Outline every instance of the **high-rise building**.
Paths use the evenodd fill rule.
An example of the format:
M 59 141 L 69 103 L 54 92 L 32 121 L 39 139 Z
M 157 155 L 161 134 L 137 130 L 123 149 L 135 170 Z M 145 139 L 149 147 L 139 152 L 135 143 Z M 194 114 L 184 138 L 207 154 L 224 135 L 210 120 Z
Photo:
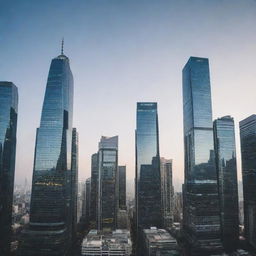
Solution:
M 76 240 L 77 226 L 77 207 L 78 207 L 77 203 L 78 197 L 77 199 L 78 191 L 78 133 L 76 128 L 73 128 L 72 133 L 72 150 L 71 154 L 72 154 L 71 160 L 71 164 L 70 191 L 71 191 L 70 212 L 71 221 L 69 222 L 71 225 L 70 229 L 73 231 L 70 234 L 73 242 L 74 244 Z
M 232 117 L 228 116 L 224 116 L 224 117 L 216 119 L 213 126 L 214 132 L 214 142 L 216 158 L 216 162 L 219 194 L 220 206 L 221 231 L 223 246 L 226 251 L 232 251 L 236 250 L 238 244 L 239 232 L 239 219 L 238 196 L 237 171 L 236 158 L 235 140 L 234 121 Z
M 90 214 L 90 218 L 91 224 L 93 228 L 96 228 L 97 213 L 98 203 L 98 178 L 99 174 L 98 157 L 98 153 L 96 153 L 91 156 L 91 193 Z
M 161 227 L 161 192 L 160 169 L 159 144 L 158 124 L 157 103 L 147 102 L 141 102 L 137 104 L 136 138 L 136 182 L 135 186 L 136 214 L 136 223 L 138 235 L 145 228 L 149 228 L 152 226 Z
M 242 168 L 243 185 L 244 203 L 244 218 L 245 236 L 248 243 L 256 249 L 256 199 L 255 195 L 256 187 L 256 115 L 254 114 L 243 120 L 239 123 L 240 129 L 241 150 Z
M 0 82 L 0 255 L 7 255 L 9 254 L 11 238 L 12 212 L 13 194 L 14 182 L 15 166 L 16 144 L 17 117 L 18 109 L 18 90 L 16 86 L 11 82 Z
M 72 181 L 72 159 L 75 167 L 74 159 L 77 157 L 75 151 L 76 132 L 73 133 L 73 153 L 72 150 L 72 133 L 73 99 L 73 78 L 69 63 L 68 57 L 64 55 L 62 50 L 62 54 L 52 60 L 49 72 L 42 111 L 40 126 L 37 130 L 34 161 L 29 229 L 24 232 L 24 236 L 21 242 L 21 254 L 28 256 L 31 255 L 45 256 L 58 255 L 66 255 L 71 244 L 72 218 L 72 202 L 73 188 L 71 187 Z
M 183 230 L 189 245 L 190 245 L 192 254 L 210 253 L 207 251 L 217 251 L 222 249 L 220 238 L 220 219 L 219 202 L 217 180 L 217 174 L 215 162 L 212 115 L 211 96 L 209 65 L 208 58 L 190 57 L 183 70 L 183 109 L 184 131 L 185 173 L 185 179 L 183 189 L 183 198 L 184 202 L 183 209 Z
M 118 136 L 110 137 L 106 137 L 102 136 L 99 145 L 98 159 L 99 161 L 99 178 L 98 195 L 98 199 L 97 224 L 98 230 L 106 231 L 110 231 L 115 229 L 117 224 L 117 214 L 119 201 L 118 190 Z
M 90 210 L 91 194 L 91 178 L 87 178 L 86 181 L 86 195 L 85 210 L 85 221 L 88 225 L 89 224 L 90 218 Z
M 162 210 L 163 226 L 166 227 L 171 227 L 171 226 L 173 222 L 173 197 L 174 191 L 172 181 L 172 159 L 168 160 L 162 157 L 160 159 L 161 183 L 161 196 Z
M 126 208 L 126 166 L 118 166 L 119 185 L 119 208 L 125 210 Z

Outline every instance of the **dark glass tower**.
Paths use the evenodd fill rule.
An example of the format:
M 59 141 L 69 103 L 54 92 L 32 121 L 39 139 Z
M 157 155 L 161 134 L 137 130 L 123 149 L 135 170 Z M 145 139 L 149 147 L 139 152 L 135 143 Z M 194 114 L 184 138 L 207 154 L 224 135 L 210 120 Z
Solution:
M 119 185 L 119 208 L 125 210 L 126 208 L 126 166 L 118 166 Z
M 72 202 L 74 194 L 72 179 L 72 172 L 76 172 L 76 153 L 72 151 L 72 126 L 73 104 L 73 78 L 69 63 L 69 59 L 63 53 L 52 60 L 49 72 L 42 111 L 40 126 L 37 130 L 34 161 L 31 202 L 30 219 L 29 230 L 25 231 L 24 235 L 24 239 L 21 243 L 22 253 L 27 256 L 32 255 L 42 255 L 46 256 L 56 255 L 61 256 L 66 255 L 71 244 L 72 222 Z M 73 136 L 73 151 L 76 147 L 76 133 L 74 129 Z
M 183 230 L 187 240 L 191 248 L 192 254 L 201 254 L 221 250 L 220 231 L 219 200 L 218 196 L 217 175 L 215 161 L 213 137 L 212 109 L 211 104 L 211 96 L 209 66 L 208 59 L 205 58 L 191 57 L 188 61 L 183 70 L 183 109 L 184 131 L 185 172 L 185 178 L 183 196 L 184 194 L 183 221 Z
M 97 213 L 98 201 L 98 178 L 99 174 L 98 157 L 98 153 L 96 153 L 91 156 L 91 188 L 90 207 L 90 218 L 91 224 L 93 228 L 96 228 Z
M 9 254 L 11 238 L 12 212 L 13 193 L 14 181 L 15 165 L 16 143 L 17 116 L 18 108 L 18 91 L 16 86 L 11 82 L 0 82 L 0 255 L 7 255 Z
M 137 103 L 136 139 L 136 192 L 135 196 L 136 204 L 136 212 L 137 232 L 141 233 L 142 229 L 149 228 L 153 226 L 157 227 L 161 227 L 161 192 L 160 169 L 159 144 L 158 124 L 157 103 L 145 102 Z
M 244 199 L 244 216 L 245 236 L 248 243 L 256 249 L 256 199 L 255 195 L 256 187 L 256 115 L 254 114 L 243 120 L 239 123 L 240 127 L 241 152 L 242 162 L 243 191 Z
M 98 210 L 97 212 L 98 216 L 97 222 L 98 230 L 106 231 L 110 231 L 116 229 L 117 223 L 117 215 L 119 199 L 118 192 L 118 136 L 110 137 L 106 137 L 102 136 L 99 145 L 99 150 L 98 154 L 99 160 L 99 175 L 98 198 Z
M 218 184 L 220 203 L 220 210 L 221 230 L 223 246 L 226 251 L 232 251 L 236 250 L 238 244 L 239 232 L 239 220 L 238 195 L 237 172 L 236 158 L 235 139 L 234 122 L 233 118 L 229 116 L 225 116 L 214 121 L 214 142 L 216 158 L 216 163 L 218 178 Z
M 173 198 L 174 190 L 172 180 L 172 161 L 171 159 L 169 160 L 161 157 L 160 160 L 161 180 L 161 192 L 162 212 L 163 226 L 167 228 L 167 227 L 171 227 L 171 226 L 173 222 Z

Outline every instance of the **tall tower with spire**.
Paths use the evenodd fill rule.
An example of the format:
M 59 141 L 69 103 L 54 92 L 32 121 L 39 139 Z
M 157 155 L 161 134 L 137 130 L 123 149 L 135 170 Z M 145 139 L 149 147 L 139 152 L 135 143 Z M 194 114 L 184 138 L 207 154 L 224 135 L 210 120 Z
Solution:
M 24 232 L 21 241 L 20 255 L 28 255 L 49 256 L 60 256 L 67 255 L 71 242 L 72 238 L 70 234 L 73 233 L 72 208 L 75 204 L 71 201 L 75 200 L 73 187 L 75 179 L 71 175 L 77 170 L 72 170 L 73 166 L 78 167 L 73 163 L 76 152 L 72 152 L 72 149 L 77 151 L 77 147 L 72 146 L 73 95 L 73 78 L 69 63 L 68 57 L 63 54 L 63 45 L 64 41 L 62 39 L 61 50 L 61 54 L 52 60 L 49 72 L 42 110 L 40 125 L 37 130 L 34 160 L 31 202 L 30 219 L 29 229 Z M 73 136 L 73 140 L 76 140 L 76 136 Z

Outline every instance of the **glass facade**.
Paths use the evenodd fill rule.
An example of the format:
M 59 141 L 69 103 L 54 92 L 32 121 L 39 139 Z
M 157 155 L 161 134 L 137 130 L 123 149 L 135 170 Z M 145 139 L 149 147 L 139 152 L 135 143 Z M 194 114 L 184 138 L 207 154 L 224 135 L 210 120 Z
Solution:
M 70 241 L 72 226 L 72 186 L 72 126 L 73 104 L 73 78 L 69 63 L 69 59 L 64 55 L 60 55 L 52 60 L 49 72 L 42 111 L 40 126 L 37 130 L 35 150 L 31 202 L 30 219 L 29 230 L 23 234 L 29 238 L 25 238 L 21 244 L 24 249 L 23 253 L 26 255 L 37 255 L 66 255 L 68 249 L 70 245 Z M 77 165 L 75 159 L 76 155 L 74 152 L 73 157 L 73 166 Z
M 126 166 L 118 166 L 119 185 L 119 208 L 125 210 L 126 208 Z
M 161 194 L 162 210 L 163 226 L 166 227 L 171 227 L 173 222 L 173 198 L 174 190 L 172 180 L 172 159 L 168 160 L 164 158 L 160 158 L 161 181 Z
M 158 124 L 157 103 L 145 102 L 137 103 L 136 135 L 136 189 L 135 193 L 136 207 L 136 213 L 137 231 L 141 231 L 145 228 L 149 228 L 153 226 L 157 227 L 161 227 L 161 192 L 160 169 L 159 144 Z
M 85 215 L 86 224 L 89 224 L 90 212 L 90 207 L 91 191 L 91 178 L 87 178 L 89 179 L 86 179 L 86 200 Z
M 97 211 L 98 203 L 98 178 L 99 174 L 98 157 L 98 153 L 96 153 L 91 156 L 91 196 L 90 201 L 91 199 L 90 208 L 90 218 L 91 224 L 93 228 L 96 228 Z
M 213 137 L 212 111 L 211 104 L 211 94 L 209 68 L 209 60 L 205 58 L 191 57 L 188 61 L 183 70 L 183 110 L 184 132 L 185 173 L 185 178 L 183 196 L 184 200 L 183 217 L 183 229 L 192 251 L 203 250 L 221 250 L 219 205 L 217 179 L 217 174 L 215 160 Z
M 237 172 L 235 140 L 234 122 L 233 118 L 229 116 L 225 116 L 214 121 L 214 141 L 216 157 L 216 163 L 218 178 L 218 184 L 220 203 L 220 214 L 222 239 L 223 245 L 226 251 L 235 251 L 238 244 L 239 232 L 239 220 L 238 195 Z
M 244 201 L 244 218 L 245 236 L 248 243 L 256 249 L 256 199 L 255 195 L 256 187 L 256 116 L 255 114 L 243 120 L 239 123 L 240 129 L 241 150 L 242 164 L 243 189 Z
M 0 255 L 9 255 L 11 236 L 12 214 L 13 191 L 14 183 L 15 166 L 16 144 L 17 117 L 18 109 L 18 90 L 16 86 L 11 82 L 0 82 Z
M 97 222 L 98 230 L 109 231 L 116 229 L 117 223 L 117 214 L 119 201 L 118 190 L 118 136 L 110 137 L 106 137 L 102 136 L 99 145 L 99 150 L 98 155 L 99 159 L 99 175 L 98 198 L 98 218 Z

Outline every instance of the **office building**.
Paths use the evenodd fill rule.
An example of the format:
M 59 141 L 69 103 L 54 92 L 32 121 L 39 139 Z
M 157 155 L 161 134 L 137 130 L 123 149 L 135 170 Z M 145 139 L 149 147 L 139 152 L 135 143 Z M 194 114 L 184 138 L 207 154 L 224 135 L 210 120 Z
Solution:
M 172 182 L 172 159 L 168 160 L 162 157 L 160 159 L 161 183 L 161 196 L 162 210 L 163 226 L 166 228 L 171 226 L 173 222 L 173 198 L 174 190 Z
M 74 194 L 72 178 L 76 179 L 72 173 L 76 173 L 77 169 L 76 162 L 77 152 L 73 152 L 76 150 L 76 131 L 73 132 L 73 148 L 72 144 L 73 94 L 73 78 L 69 63 L 68 57 L 63 54 L 63 47 L 61 54 L 52 60 L 49 72 L 46 88 L 42 111 L 40 126 L 37 130 L 34 161 L 29 228 L 23 232 L 22 238 L 20 242 L 20 254 L 28 256 L 33 255 L 44 256 L 59 255 L 63 256 L 67 254 L 71 245 L 72 239 L 73 221 L 72 219 L 74 206 L 72 202 Z
M 198 255 L 214 253 L 222 250 L 220 230 L 220 214 L 217 179 L 217 174 L 215 160 L 213 136 L 212 110 L 211 101 L 211 92 L 209 66 L 208 58 L 190 57 L 183 70 L 183 113 L 184 129 L 185 179 L 183 189 L 183 231 L 190 248 L 192 255 Z
M 120 209 L 125 210 L 126 208 L 126 166 L 118 166 L 119 185 L 119 207 Z
M 241 154 L 242 166 L 243 189 L 244 201 L 244 217 L 245 237 L 248 243 L 249 244 L 256 249 L 256 199 L 255 195 L 256 187 L 256 115 L 254 114 L 243 120 L 239 123 L 240 129 Z
M 93 228 L 96 228 L 97 213 L 98 203 L 98 182 L 99 182 L 98 178 L 99 174 L 98 157 L 98 153 L 96 153 L 91 156 L 91 188 L 90 201 L 91 199 L 90 208 L 90 218 L 91 224 Z
M 117 214 L 119 206 L 118 183 L 118 136 L 108 137 L 102 136 L 99 145 L 98 157 L 99 169 L 98 201 L 97 220 L 97 224 L 98 230 L 107 231 L 111 231 L 116 229 L 117 223 Z
M 220 204 L 221 235 L 224 248 L 227 252 L 235 251 L 238 245 L 239 233 L 239 219 L 238 196 L 237 171 L 236 157 L 235 140 L 234 121 L 232 117 L 228 116 L 224 116 L 224 117 L 216 119 L 214 122 L 214 142 L 216 158 L 216 163 L 218 180 L 218 184 Z
M 13 195 L 14 185 L 15 166 L 16 144 L 17 117 L 18 111 L 18 90 L 16 86 L 11 82 L 0 82 L 0 255 L 8 255 L 10 251 L 11 236 L 12 214 Z

